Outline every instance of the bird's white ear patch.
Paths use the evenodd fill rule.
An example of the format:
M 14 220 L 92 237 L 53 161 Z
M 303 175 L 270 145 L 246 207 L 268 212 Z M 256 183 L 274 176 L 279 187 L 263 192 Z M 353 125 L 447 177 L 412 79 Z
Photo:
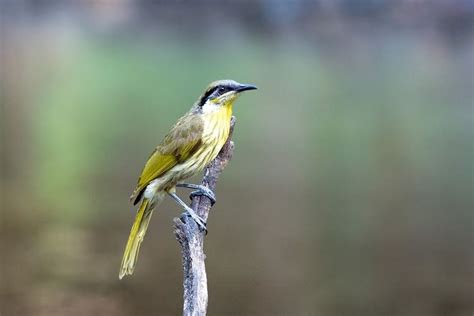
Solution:
M 205 114 L 211 113 L 216 111 L 219 110 L 220 106 L 219 104 L 214 102 L 211 100 L 207 100 L 205 104 L 202 107 L 202 113 Z

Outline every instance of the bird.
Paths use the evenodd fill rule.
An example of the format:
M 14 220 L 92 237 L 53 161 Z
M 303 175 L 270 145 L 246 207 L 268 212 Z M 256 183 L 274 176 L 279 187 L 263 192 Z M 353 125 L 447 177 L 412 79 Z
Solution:
M 206 224 L 176 193 L 176 186 L 195 190 L 190 195 L 205 195 L 214 203 L 216 199 L 214 192 L 204 186 L 190 183 L 184 183 L 183 181 L 201 171 L 217 156 L 229 136 L 233 106 L 234 102 L 242 92 L 257 89 L 256 85 L 239 83 L 233 80 L 219 80 L 210 83 L 204 92 L 192 106 L 190 110 L 179 119 L 152 153 L 145 165 L 141 174 L 138 179 L 136 187 L 130 198 L 134 205 L 140 203 L 129 236 L 125 249 L 119 272 L 119 279 L 132 274 L 136 265 L 140 246 L 146 233 L 154 209 L 167 195 L 179 204 L 196 223 L 200 229 L 207 231 Z

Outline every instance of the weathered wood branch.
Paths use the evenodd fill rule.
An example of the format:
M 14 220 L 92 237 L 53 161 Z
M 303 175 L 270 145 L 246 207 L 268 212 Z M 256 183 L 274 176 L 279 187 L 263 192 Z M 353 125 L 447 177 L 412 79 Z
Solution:
M 184 290 L 183 299 L 184 297 L 183 316 L 194 315 L 206 315 L 208 302 L 207 281 L 207 277 L 205 268 L 204 239 L 205 233 L 200 231 L 196 223 L 191 218 L 184 216 L 174 219 L 176 237 L 181 246 L 182 260 L 184 276 L 183 284 Z M 216 158 L 205 169 L 203 178 L 201 184 L 215 191 L 218 178 L 230 160 L 232 156 L 234 148 L 234 144 L 231 140 L 235 123 L 235 117 L 232 116 L 229 136 L 225 144 Z M 207 222 L 211 206 L 211 201 L 206 196 L 195 196 L 192 200 L 191 207 L 199 216 Z

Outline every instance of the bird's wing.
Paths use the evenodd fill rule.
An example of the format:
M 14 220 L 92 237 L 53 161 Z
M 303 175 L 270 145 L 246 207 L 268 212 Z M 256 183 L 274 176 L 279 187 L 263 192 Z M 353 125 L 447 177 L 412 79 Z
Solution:
M 202 143 L 203 121 L 198 115 L 185 115 L 173 126 L 171 130 L 153 152 L 147 162 L 140 176 L 135 190 L 131 197 L 132 200 L 135 199 L 134 203 L 137 203 L 141 196 L 142 192 L 151 181 L 159 177 L 179 163 L 183 163 L 198 150 Z

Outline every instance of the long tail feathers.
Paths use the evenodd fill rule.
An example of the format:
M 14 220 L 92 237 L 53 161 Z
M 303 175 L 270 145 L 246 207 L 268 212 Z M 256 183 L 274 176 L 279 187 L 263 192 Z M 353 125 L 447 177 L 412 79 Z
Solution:
M 153 210 L 148 199 L 144 198 L 142 202 L 136 215 L 134 223 L 132 227 L 124 253 L 121 265 L 119 274 L 119 278 L 122 279 L 126 275 L 131 275 L 133 272 L 137 261 L 140 245 L 143 240 L 149 224 Z

